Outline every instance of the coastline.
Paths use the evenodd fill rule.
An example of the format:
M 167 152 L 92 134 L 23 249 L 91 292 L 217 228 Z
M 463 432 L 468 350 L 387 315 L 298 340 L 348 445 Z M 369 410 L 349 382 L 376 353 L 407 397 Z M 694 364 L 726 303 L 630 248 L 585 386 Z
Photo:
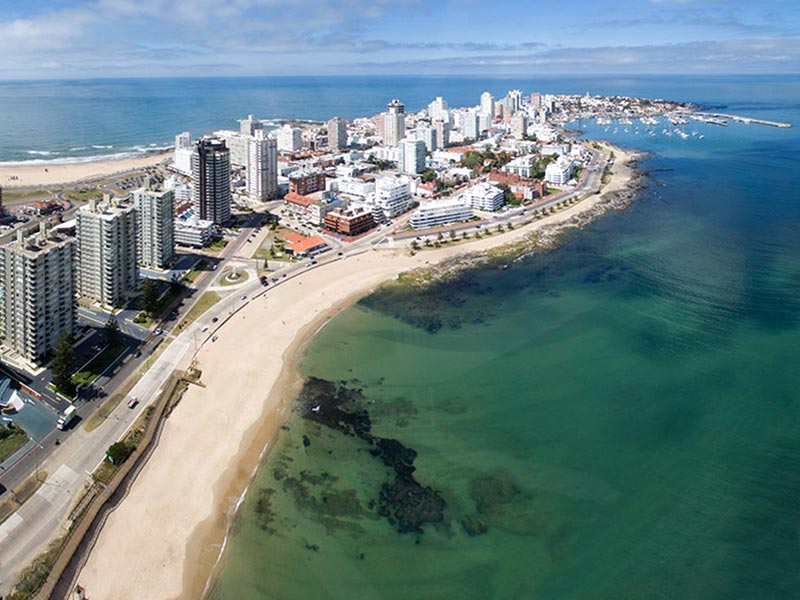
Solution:
M 160 151 L 134 157 L 118 158 L 111 158 L 81 162 L 28 164 L 24 163 L 12 164 L 0 164 L 0 186 L 9 190 L 20 188 L 32 188 L 74 184 L 156 165 L 166 159 L 172 153 L 168 151 Z M 15 176 L 19 179 L 10 179 Z
M 161 443 L 140 474 L 126 501 L 110 516 L 78 579 L 92 597 L 134 598 L 143 596 L 199 598 L 216 570 L 231 518 L 261 459 L 272 446 L 282 423 L 289 417 L 292 400 L 302 382 L 299 369 L 305 351 L 314 336 L 331 318 L 379 285 L 408 270 L 471 255 L 525 239 L 533 232 L 540 234 L 540 246 L 566 228 L 580 226 L 612 208 L 624 206 L 627 191 L 636 178 L 635 153 L 613 148 L 617 156 L 611 180 L 600 193 L 563 211 L 511 231 L 456 246 L 421 252 L 413 257 L 402 251 L 372 251 L 307 273 L 300 280 L 287 282 L 250 304 L 220 330 L 217 343 L 207 345 L 196 355 L 205 387 L 191 386 L 165 425 Z M 119 578 L 125 572 L 138 574 L 133 581 Z M 231 361 L 234 355 L 251 359 Z

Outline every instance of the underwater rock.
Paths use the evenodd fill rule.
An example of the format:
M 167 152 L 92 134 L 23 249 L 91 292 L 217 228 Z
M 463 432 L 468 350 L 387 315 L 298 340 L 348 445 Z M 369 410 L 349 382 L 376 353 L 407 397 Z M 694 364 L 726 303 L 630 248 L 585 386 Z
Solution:
M 488 526 L 476 515 L 467 515 L 460 520 L 460 523 L 465 532 L 471 537 L 473 537 L 484 534 L 488 530 Z

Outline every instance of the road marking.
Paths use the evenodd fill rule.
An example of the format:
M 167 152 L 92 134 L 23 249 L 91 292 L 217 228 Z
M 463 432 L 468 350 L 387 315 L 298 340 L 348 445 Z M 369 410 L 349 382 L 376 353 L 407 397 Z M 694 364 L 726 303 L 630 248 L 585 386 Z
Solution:
M 16 529 L 19 525 L 23 523 L 24 519 L 16 512 L 9 516 L 6 520 L 0 527 L 0 542 L 1 542 Z

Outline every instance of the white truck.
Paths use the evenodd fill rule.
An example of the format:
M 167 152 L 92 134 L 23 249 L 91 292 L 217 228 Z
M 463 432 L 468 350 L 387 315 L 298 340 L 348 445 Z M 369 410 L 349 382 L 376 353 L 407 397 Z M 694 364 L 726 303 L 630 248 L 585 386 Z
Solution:
M 57 422 L 57 427 L 59 430 L 63 430 L 67 429 L 70 423 L 76 415 L 77 410 L 75 406 L 69 406 L 59 418 Z

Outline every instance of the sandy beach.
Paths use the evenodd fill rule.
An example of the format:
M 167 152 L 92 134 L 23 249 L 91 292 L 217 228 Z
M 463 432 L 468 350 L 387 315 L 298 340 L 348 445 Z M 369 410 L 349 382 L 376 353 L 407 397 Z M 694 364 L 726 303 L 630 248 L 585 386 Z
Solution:
M 167 152 L 162 152 L 139 157 L 59 164 L 40 164 L 0 165 L 0 185 L 7 189 L 23 187 L 42 187 L 71 184 L 134 170 L 158 164 L 171 154 Z
M 109 517 L 78 580 L 92 600 L 147 598 L 200 598 L 209 575 L 217 561 L 227 528 L 228 518 L 250 480 L 265 446 L 269 447 L 288 414 L 300 381 L 297 365 L 314 334 L 339 311 L 384 282 L 409 269 L 446 260 L 458 254 L 481 251 L 518 240 L 540 228 L 567 222 L 603 202 L 600 196 L 594 196 L 559 213 L 517 229 L 463 244 L 409 255 L 405 250 L 372 251 L 318 268 L 274 288 L 265 295 L 251 302 L 219 330 L 217 342 L 205 344 L 196 357 L 205 387 L 191 386 L 167 421 L 159 445 L 131 489 L 124 503 Z M 613 177 L 603 194 L 623 191 L 634 172 L 625 163 L 634 156 L 614 148 L 617 157 Z

